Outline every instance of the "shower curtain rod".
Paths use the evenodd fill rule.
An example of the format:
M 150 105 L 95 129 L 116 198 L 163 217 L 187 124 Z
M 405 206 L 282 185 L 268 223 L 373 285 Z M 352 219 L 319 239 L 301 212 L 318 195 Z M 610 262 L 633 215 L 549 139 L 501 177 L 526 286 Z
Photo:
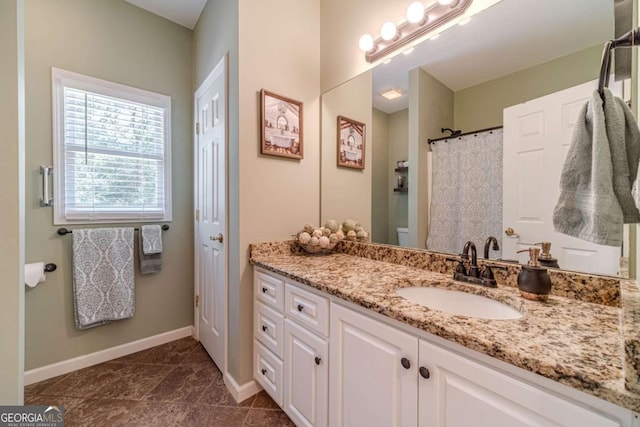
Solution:
M 610 75 L 611 61 L 611 52 L 615 49 L 621 47 L 635 47 L 640 45 L 640 28 L 635 28 L 616 39 L 611 40 L 605 43 L 602 58 L 598 89 L 601 97 L 604 97 L 604 88 L 607 88 Z
M 495 127 L 487 128 L 468 132 L 462 133 L 458 135 L 452 137 L 452 136 L 443 137 L 434 139 L 428 139 L 428 144 L 432 144 L 436 142 L 444 140 L 460 138 L 464 136 L 481 133 L 495 130 L 504 128 L 502 127 L 504 126 L 497 126 Z

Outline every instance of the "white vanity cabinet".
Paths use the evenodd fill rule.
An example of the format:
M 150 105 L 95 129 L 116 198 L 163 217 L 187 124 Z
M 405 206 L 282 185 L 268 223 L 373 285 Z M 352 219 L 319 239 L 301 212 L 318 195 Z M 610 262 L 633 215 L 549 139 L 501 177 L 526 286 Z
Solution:
M 417 383 L 418 339 L 415 337 L 337 304 L 331 303 L 330 394 L 330 423 L 331 427 L 362 426 L 417 426 Z
M 631 420 L 625 423 L 530 384 L 463 356 L 340 304 L 331 303 L 330 393 L 330 425 L 338 427 L 359 426 L 481 427 L 552 426 L 610 427 L 630 424 Z
M 303 289 L 301 285 L 272 273 L 256 268 L 254 272 L 254 378 L 298 426 L 327 426 L 328 402 L 329 348 L 328 340 L 329 304 L 328 298 Z
M 468 359 L 421 339 L 419 344 L 420 364 L 420 374 L 418 391 L 419 401 L 419 427 L 468 427 L 558 426 L 605 427 L 621 426 L 620 422 L 586 408 Z
M 273 273 L 257 268 L 254 272 L 255 295 L 254 310 L 254 377 L 298 426 L 358 427 L 363 426 L 432 427 L 599 426 L 640 427 L 634 414 L 630 411 L 489 357 L 477 353 L 338 298 L 327 295 Z

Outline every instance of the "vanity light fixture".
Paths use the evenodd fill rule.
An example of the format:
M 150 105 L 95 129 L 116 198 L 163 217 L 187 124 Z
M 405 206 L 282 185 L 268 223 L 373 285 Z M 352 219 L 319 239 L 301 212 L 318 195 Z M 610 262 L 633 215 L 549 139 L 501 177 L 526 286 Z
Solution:
M 407 21 L 397 25 L 390 21 L 383 24 L 380 31 L 380 37 L 374 40 L 372 35 L 366 34 L 361 37 L 359 43 L 360 49 L 365 52 L 365 58 L 367 62 L 372 63 L 396 50 L 409 44 L 446 23 L 464 14 L 474 0 L 439 0 L 426 9 L 421 1 L 412 2 L 407 10 Z
M 404 55 L 408 55 L 412 53 L 414 49 L 414 47 L 411 47 L 407 49 L 402 52 Z
M 388 100 L 392 100 L 400 97 L 403 96 L 404 92 L 400 89 L 391 89 L 384 92 L 381 92 L 380 95 L 384 97 L 384 98 Z
M 462 19 L 458 24 L 458 25 L 463 26 L 467 24 L 469 21 L 470 23 L 471 18 L 469 17 Z

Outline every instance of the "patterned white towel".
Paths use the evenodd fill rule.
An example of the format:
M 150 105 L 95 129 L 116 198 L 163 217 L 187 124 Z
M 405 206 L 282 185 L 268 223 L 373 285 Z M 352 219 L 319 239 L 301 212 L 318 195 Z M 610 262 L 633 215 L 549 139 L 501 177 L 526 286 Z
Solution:
M 143 246 L 142 249 L 143 254 L 147 255 L 158 254 L 163 252 L 162 234 L 161 225 L 143 225 L 141 228 L 141 234 Z
M 73 280 L 75 324 L 77 329 L 85 329 L 101 325 L 113 320 L 118 320 L 133 317 L 135 309 L 134 259 L 133 255 L 134 243 L 134 228 L 98 228 L 96 229 L 76 229 L 73 233 L 73 257 L 74 269 Z

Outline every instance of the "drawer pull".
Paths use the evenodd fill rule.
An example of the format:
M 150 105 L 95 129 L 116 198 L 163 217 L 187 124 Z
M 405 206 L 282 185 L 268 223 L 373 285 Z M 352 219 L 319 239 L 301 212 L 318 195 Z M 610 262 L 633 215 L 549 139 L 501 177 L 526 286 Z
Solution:
M 268 291 L 269 290 L 265 287 L 262 287 L 262 291 L 263 293 L 267 293 Z
M 265 325 L 262 326 L 262 331 L 265 332 L 267 331 L 268 327 Z
M 321 361 L 321 358 L 316 356 L 315 359 L 315 361 L 316 365 L 320 365 Z
M 262 370 L 261 368 L 261 372 L 264 376 L 265 374 L 266 376 L 267 370 L 263 368 Z
M 428 368 L 424 367 L 420 367 L 419 372 L 421 376 L 425 379 L 429 379 L 430 377 L 430 372 Z
M 401 360 L 401 364 L 403 368 L 408 369 L 410 369 L 411 365 L 410 360 L 404 357 Z
M 300 304 L 297 305 L 297 310 L 300 312 L 302 312 L 304 308 L 304 306 Z

